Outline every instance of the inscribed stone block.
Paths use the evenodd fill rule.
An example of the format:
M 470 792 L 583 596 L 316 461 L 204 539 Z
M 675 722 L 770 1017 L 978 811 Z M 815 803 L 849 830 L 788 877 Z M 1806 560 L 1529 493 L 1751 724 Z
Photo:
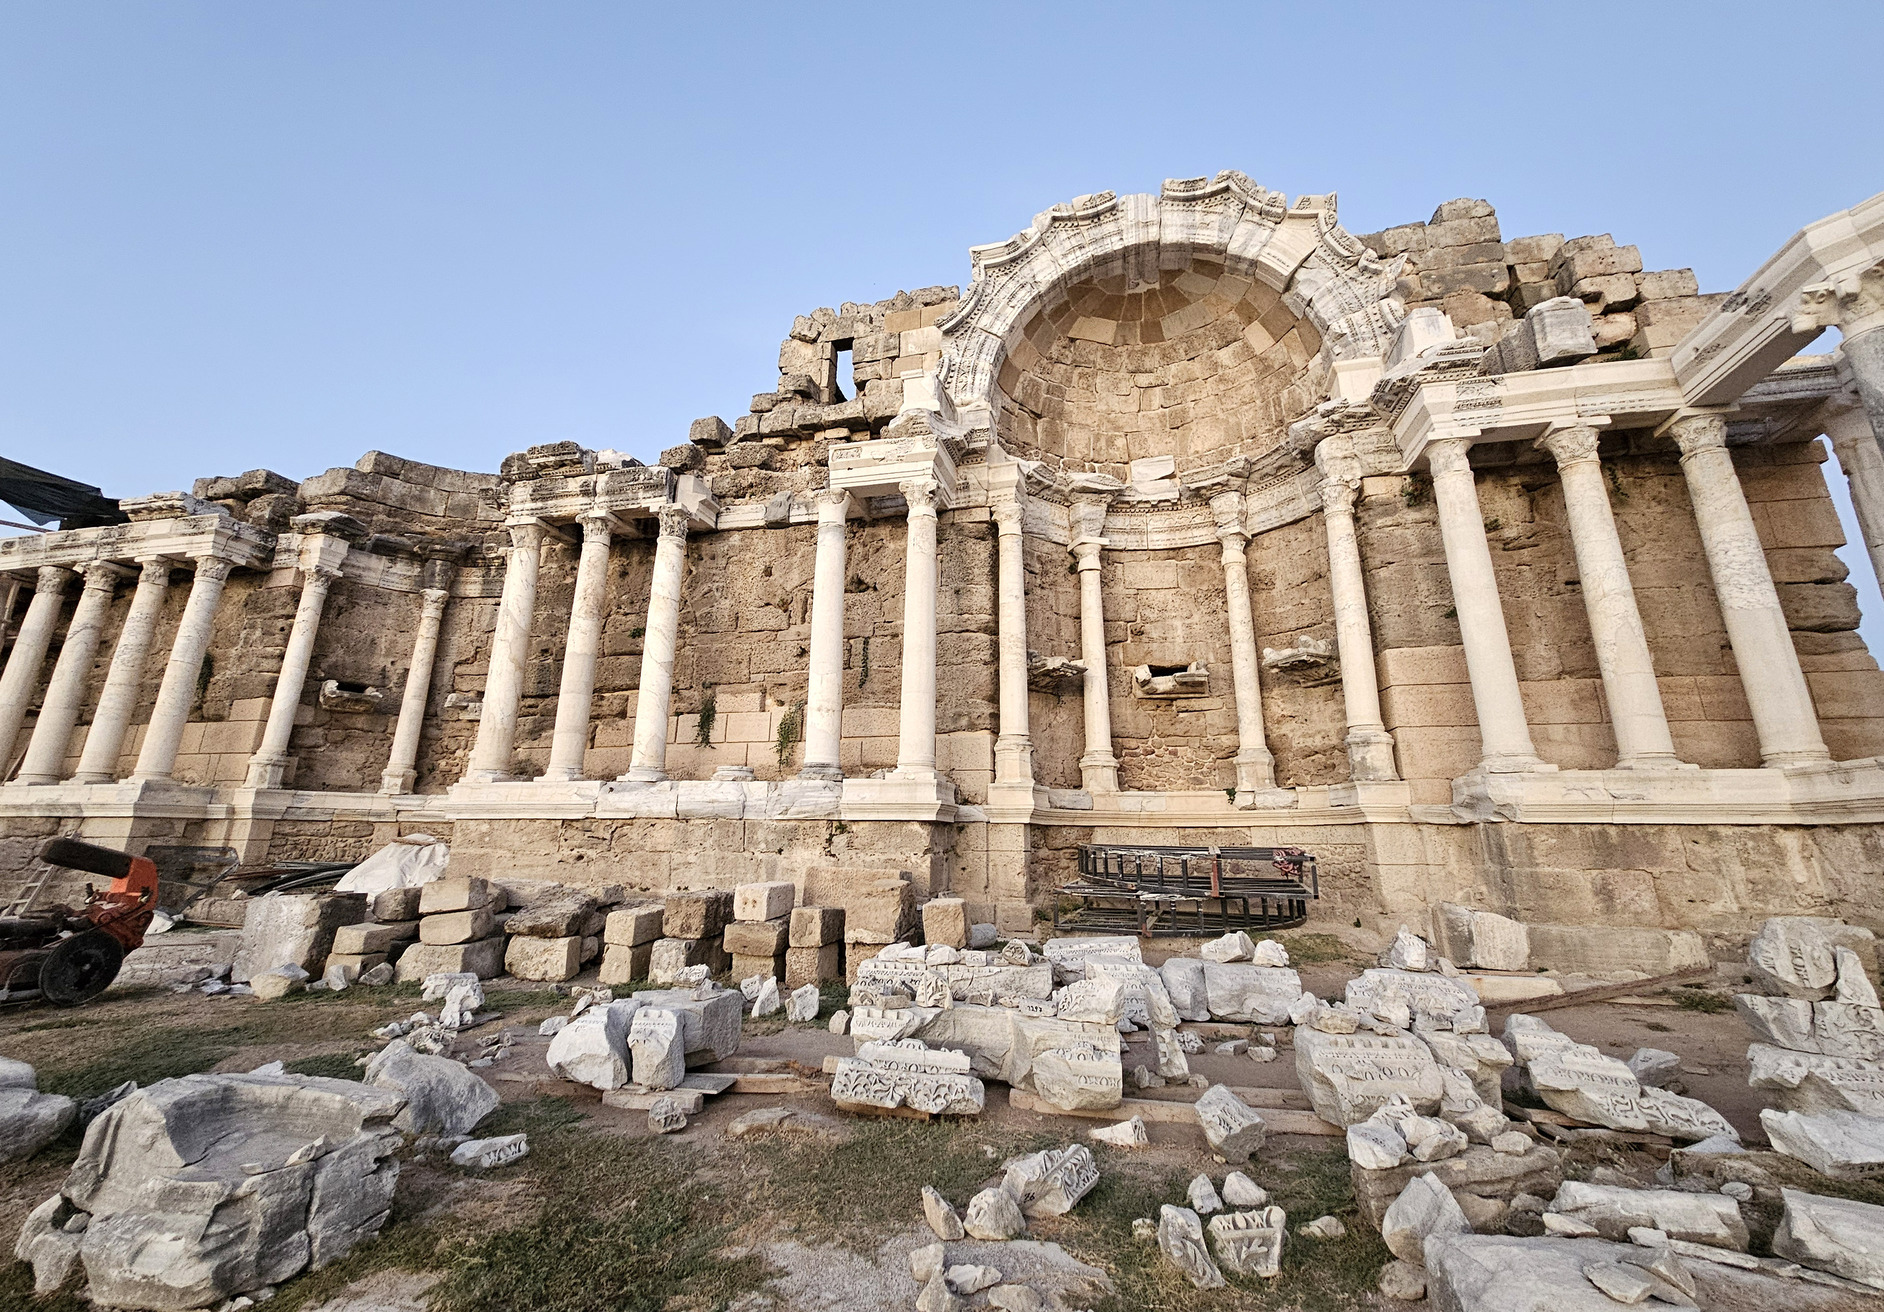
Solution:
M 1364 1120 L 1395 1095 L 1405 1096 L 1416 1111 L 1426 1115 L 1436 1111 L 1444 1089 L 1439 1069 L 1430 1050 L 1417 1038 L 1368 1035 L 1336 1035 L 1299 1027 L 1294 1036 L 1298 1076 L 1318 1115 L 1333 1124 L 1345 1126 Z

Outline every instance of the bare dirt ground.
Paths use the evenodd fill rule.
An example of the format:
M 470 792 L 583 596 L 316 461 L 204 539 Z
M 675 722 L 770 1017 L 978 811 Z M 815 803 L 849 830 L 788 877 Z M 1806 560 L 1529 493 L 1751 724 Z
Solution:
M 843 1116 L 822 1096 L 718 1096 L 677 1136 L 650 1134 L 644 1113 L 606 1108 L 594 1090 L 553 1079 L 536 1024 L 570 1005 L 554 991 L 501 980 L 486 988 L 500 1019 L 466 1035 L 460 1050 L 500 1027 L 518 1035 L 510 1057 L 483 1071 L 505 1102 L 478 1133 L 530 1132 L 530 1157 L 482 1175 L 410 1150 L 392 1222 L 345 1261 L 284 1285 L 270 1311 L 521 1312 L 526 1309 L 649 1312 L 853 1312 L 914 1305 L 907 1253 L 933 1239 L 921 1222 L 920 1189 L 932 1183 L 961 1208 L 1013 1154 L 1085 1140 L 1100 1122 L 1021 1111 L 992 1083 L 983 1117 L 935 1122 Z M 1151 1147 L 1133 1152 L 1094 1145 L 1102 1182 L 1069 1216 L 1030 1223 L 1029 1245 L 951 1245 L 950 1261 L 983 1261 L 1038 1287 L 1060 1309 L 1338 1309 L 1385 1306 L 1372 1283 L 1388 1252 L 1357 1216 L 1341 1138 L 1276 1136 L 1246 1171 L 1289 1211 L 1291 1226 L 1331 1213 L 1349 1226 L 1344 1240 L 1289 1239 L 1282 1276 L 1272 1282 L 1233 1277 L 1230 1289 L 1200 1294 L 1131 1231 L 1134 1217 L 1153 1217 L 1202 1171 L 1220 1186 L 1225 1172 L 1193 1125 L 1150 1123 Z M 144 1083 L 199 1070 L 246 1070 L 275 1059 L 302 1073 L 358 1078 L 356 1059 L 377 1049 L 369 1029 L 422 1008 L 416 986 L 301 994 L 270 1005 L 142 984 L 71 1012 L 29 1007 L 0 1013 L 0 1054 L 34 1063 L 43 1089 L 89 1098 L 128 1078 Z M 1685 1083 L 1757 1143 L 1759 1098 L 1746 1086 L 1745 1027 L 1709 990 L 1676 990 L 1657 1005 L 1599 1004 L 1550 1012 L 1551 1024 L 1624 1059 L 1644 1045 L 1682 1056 Z M 78 1147 L 77 1131 L 29 1162 L 0 1167 L 0 1236 L 13 1236 L 27 1211 L 57 1189 Z M 740 1057 L 790 1059 L 812 1069 L 852 1045 L 823 1026 L 786 1026 L 776 1017 L 749 1022 Z M 1204 1051 L 1191 1066 L 1215 1083 L 1300 1090 L 1288 1048 L 1270 1064 Z M 1306 988 L 1330 997 L 1366 963 L 1326 935 L 1294 943 Z M 33 1299 L 27 1267 L 0 1265 L 0 1307 L 72 1312 L 86 1305 L 69 1293 Z M 734 1139 L 727 1129 L 742 1113 L 777 1104 L 796 1112 L 778 1133 Z M 1641 1174 L 1658 1164 L 1592 1153 L 1580 1169 Z M 1126 1070 L 1150 1057 L 1147 1035 L 1126 1052 Z M 842 1003 L 843 989 L 827 990 L 824 1016 Z

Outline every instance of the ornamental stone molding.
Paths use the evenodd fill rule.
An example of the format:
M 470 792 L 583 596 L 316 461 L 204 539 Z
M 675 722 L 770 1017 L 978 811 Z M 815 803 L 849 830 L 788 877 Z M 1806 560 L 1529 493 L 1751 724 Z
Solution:
M 1160 194 L 1117 195 L 1108 191 L 1076 198 L 1037 215 L 1030 227 L 1005 241 L 971 248 L 972 281 L 956 309 L 940 322 L 943 356 L 941 378 L 965 425 L 990 428 L 995 411 L 998 373 L 1012 340 L 1038 303 L 1084 280 L 1117 275 L 1155 283 L 1163 272 L 1181 271 L 1199 256 L 1220 260 L 1231 275 L 1256 279 L 1282 295 L 1287 309 L 1314 324 L 1332 361 L 1384 355 L 1406 313 L 1394 290 L 1404 261 L 1382 261 L 1338 225 L 1335 194 L 1299 196 L 1293 204 L 1239 172 L 1224 171 L 1211 178 L 1166 180 Z

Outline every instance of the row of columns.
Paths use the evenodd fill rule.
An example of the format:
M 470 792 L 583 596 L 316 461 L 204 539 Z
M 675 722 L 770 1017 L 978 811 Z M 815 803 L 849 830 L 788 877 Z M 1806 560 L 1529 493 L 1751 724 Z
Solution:
M 1726 422 L 1717 415 L 1693 415 L 1671 423 L 1714 588 L 1751 712 L 1763 765 L 1782 766 L 1830 759 L 1754 522 L 1725 442 Z M 1680 768 L 1598 460 L 1598 427 L 1586 421 L 1554 426 L 1538 442 L 1556 461 L 1590 629 L 1617 745 L 1617 769 Z M 1494 773 L 1540 769 L 1522 700 L 1468 455 L 1470 439 L 1454 437 L 1430 442 L 1426 452 L 1481 742 L 1481 767 Z
M 54 784 L 62 779 L 65 759 L 118 582 L 132 572 L 116 562 L 93 561 L 75 571 L 49 565 L 38 570 L 35 590 L 0 681 L 0 761 L 10 759 L 47 655 L 69 579 L 76 571 L 84 584 L 16 778 L 23 784 Z M 160 781 L 171 778 L 222 593 L 234 563 L 218 556 L 196 557 L 195 573 L 131 780 Z M 110 663 L 100 699 L 73 781 L 96 784 L 114 779 L 174 563 L 165 557 L 140 560 L 139 582 Z

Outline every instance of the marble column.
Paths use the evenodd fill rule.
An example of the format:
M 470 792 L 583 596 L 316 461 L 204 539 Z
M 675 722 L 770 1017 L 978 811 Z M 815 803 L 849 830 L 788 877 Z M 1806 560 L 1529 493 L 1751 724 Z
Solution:
M 1384 781 L 1398 779 L 1394 758 L 1394 739 L 1384 727 L 1363 572 L 1354 523 L 1354 508 L 1358 479 L 1331 477 L 1319 484 L 1329 562 L 1329 572 L 1347 730 L 1345 743 L 1350 763 L 1350 778 L 1355 781 Z
M 545 526 L 540 521 L 528 520 L 508 525 L 511 536 L 475 744 L 465 779 L 470 782 L 495 782 L 509 778 L 519 713 Z
M 611 533 L 609 516 L 597 514 L 581 518 L 583 540 L 567 633 L 549 763 L 542 778 L 551 781 L 581 780 L 588 739 L 595 677 L 603 623 Z
M 1005 500 L 995 502 L 990 509 L 998 530 L 997 600 L 998 638 L 999 722 L 995 746 L 996 782 L 1027 787 L 1034 785 L 1028 685 L 1023 510 L 1018 490 Z
M 1558 468 L 1581 589 L 1617 747 L 1616 769 L 1670 769 L 1680 766 L 1670 733 L 1645 632 L 1637 606 L 1598 457 L 1598 430 L 1588 424 L 1572 424 L 1550 430 L 1536 444 L 1551 454 Z
M 825 780 L 841 780 L 841 731 L 843 696 L 845 583 L 847 517 L 851 501 L 848 490 L 828 488 L 816 495 L 818 515 L 808 667 L 804 761 L 798 777 Z
M 4 772 L 33 696 L 62 607 L 63 592 L 73 572 L 60 566 L 42 566 L 37 571 L 33 595 L 15 638 L 4 672 L 0 674 L 0 777 Z
M 1237 801 L 1243 803 L 1275 788 L 1274 756 L 1266 747 L 1260 676 L 1260 659 L 1249 588 L 1246 549 L 1248 538 L 1242 523 L 1244 504 L 1241 493 L 1230 492 L 1213 497 L 1210 503 L 1220 544 L 1225 580 L 1226 609 L 1232 655 L 1233 688 L 1238 731 L 1238 749 L 1235 759 Z
M 899 779 L 936 780 L 937 614 L 938 563 L 936 487 L 934 479 L 919 479 L 898 484 L 907 506 L 905 589 L 902 644 L 898 764 L 893 775 Z
M 1820 409 L 1820 423 L 1844 473 L 1864 544 L 1879 585 L 1884 587 L 1884 447 L 1877 438 L 1870 415 L 1856 400 L 1839 406 L 1829 402 Z
M 138 585 L 117 640 L 100 697 L 73 782 L 91 784 L 115 781 L 122 747 L 140 691 L 145 665 L 168 591 L 172 562 L 163 558 L 142 560 Z
M 1107 543 L 1102 535 L 1106 501 L 1075 499 L 1069 517 L 1074 534 L 1070 549 L 1075 558 L 1080 587 L 1081 655 L 1084 666 L 1083 687 L 1085 750 L 1079 761 L 1083 789 L 1090 793 L 1118 793 L 1118 761 L 1112 749 L 1112 740 L 1101 575 L 1101 554 Z
M 181 741 L 197 691 L 196 686 L 212 634 L 216 612 L 234 562 L 216 557 L 197 558 L 192 587 L 175 635 L 155 703 L 130 780 L 138 783 L 171 779 Z
M 621 778 L 642 783 L 666 780 L 665 761 L 689 518 L 684 510 L 671 506 L 661 509 L 644 640 L 630 770 Z
M 429 587 L 423 590 L 421 610 L 387 767 L 382 775 L 380 791 L 386 794 L 399 795 L 412 793 L 416 780 L 416 764 L 437 650 L 442 619 L 449 597 L 446 587 Z
M 1763 765 L 1780 766 L 1829 760 L 1815 710 L 1744 493 L 1725 443 L 1726 422 L 1718 415 L 1698 415 L 1675 419 L 1667 431 L 1681 449 L 1681 462 L 1717 598 L 1756 731 Z
M 66 753 L 78 718 L 108 612 L 120 578 L 129 571 L 108 561 L 94 561 L 78 569 L 85 583 L 65 635 L 17 780 L 29 784 L 54 784 L 64 777 Z
M 1496 772 L 1516 772 L 1534 769 L 1542 765 L 1532 744 L 1468 453 L 1469 440 L 1446 437 L 1429 443 L 1427 453 L 1450 583 L 1481 739 L 1481 769 Z
M 249 761 L 245 786 L 257 789 L 272 789 L 281 787 L 289 761 L 288 747 L 300 704 L 328 592 L 341 573 L 336 567 L 317 566 L 303 570 L 303 586 L 271 700 L 260 745 Z

